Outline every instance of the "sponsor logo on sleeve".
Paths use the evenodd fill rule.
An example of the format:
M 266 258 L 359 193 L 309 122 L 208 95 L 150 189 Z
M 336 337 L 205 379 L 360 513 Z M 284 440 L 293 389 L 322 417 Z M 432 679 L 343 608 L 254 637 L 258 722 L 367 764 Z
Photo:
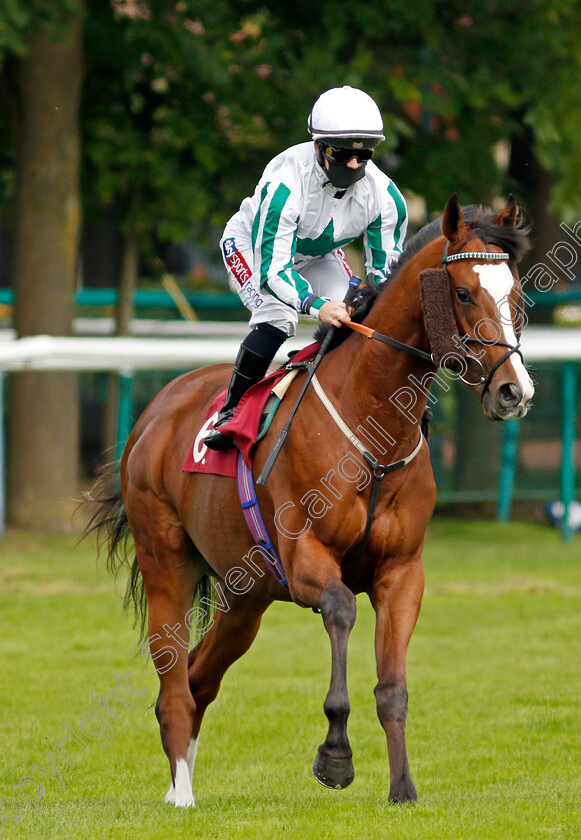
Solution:
M 237 247 L 234 238 L 231 237 L 224 240 L 222 245 L 225 261 L 232 276 L 240 288 L 240 294 L 244 304 L 251 309 L 258 309 L 264 302 L 263 298 L 255 287 L 252 281 L 252 272 L 244 257 Z
M 236 251 L 234 253 L 227 257 L 226 262 L 232 275 L 240 286 L 242 288 L 251 277 L 252 273 L 244 258 L 240 252 Z
M 237 249 L 236 247 L 234 238 L 229 238 L 224 240 L 223 244 L 223 248 L 224 252 L 226 258 L 235 253 Z

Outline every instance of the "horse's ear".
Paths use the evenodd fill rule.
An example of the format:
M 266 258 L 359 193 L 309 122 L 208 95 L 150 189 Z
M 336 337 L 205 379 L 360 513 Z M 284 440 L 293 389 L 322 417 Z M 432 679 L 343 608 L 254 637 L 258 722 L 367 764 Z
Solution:
M 458 201 L 458 197 L 455 193 L 448 201 L 444 210 L 442 222 L 442 232 L 451 244 L 460 244 L 465 240 L 466 235 L 463 218 L 463 212 Z
M 519 217 L 519 208 L 515 200 L 514 196 L 510 194 L 506 205 L 503 210 L 494 217 L 493 223 L 500 226 L 514 227 Z

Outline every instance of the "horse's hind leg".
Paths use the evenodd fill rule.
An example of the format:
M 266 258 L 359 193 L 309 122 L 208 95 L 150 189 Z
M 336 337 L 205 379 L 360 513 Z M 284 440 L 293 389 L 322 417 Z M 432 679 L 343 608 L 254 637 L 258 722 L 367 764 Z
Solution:
M 190 688 L 195 704 L 193 728 L 193 748 L 191 757 L 194 761 L 203 716 L 207 707 L 217 696 L 222 678 L 227 669 L 248 650 L 255 638 L 260 626 L 262 615 L 272 601 L 253 597 L 248 595 L 240 596 L 221 590 L 224 597 L 220 599 L 220 608 L 215 611 L 210 627 L 201 642 L 189 653 L 189 680 Z
M 150 651 L 160 680 L 161 689 L 156 711 L 160 725 L 162 743 L 170 764 L 173 781 L 165 800 L 181 807 L 194 806 L 191 776 L 188 767 L 188 753 L 191 749 L 195 704 L 189 690 L 187 671 L 189 628 L 186 616 L 191 606 L 196 583 L 201 573 L 201 566 L 191 542 L 169 509 L 158 501 L 148 512 L 147 518 L 140 521 L 155 523 L 156 535 L 144 535 L 142 527 L 140 536 L 135 539 L 136 552 L 146 594 L 148 611 L 148 630 Z

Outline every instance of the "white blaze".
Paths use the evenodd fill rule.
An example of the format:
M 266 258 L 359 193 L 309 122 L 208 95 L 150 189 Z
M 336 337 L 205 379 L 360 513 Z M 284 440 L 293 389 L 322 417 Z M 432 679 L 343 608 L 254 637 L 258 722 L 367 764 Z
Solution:
M 517 341 L 508 303 L 508 296 L 513 288 L 514 278 L 506 262 L 498 264 L 484 264 L 474 266 L 474 271 L 478 274 L 481 286 L 493 299 L 501 328 L 503 332 L 503 339 L 512 346 L 516 346 Z M 523 393 L 523 402 L 528 400 L 534 395 L 534 387 L 518 353 L 513 353 L 509 358 L 517 377 L 518 383 Z

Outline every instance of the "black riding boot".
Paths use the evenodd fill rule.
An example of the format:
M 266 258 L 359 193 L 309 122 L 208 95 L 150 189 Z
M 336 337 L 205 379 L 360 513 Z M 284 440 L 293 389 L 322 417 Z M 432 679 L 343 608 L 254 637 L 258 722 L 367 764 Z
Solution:
M 263 378 L 272 359 L 261 356 L 242 345 L 239 350 L 235 363 L 231 379 L 229 384 L 225 403 L 213 430 L 209 432 L 204 439 L 205 446 L 213 450 L 220 451 L 230 449 L 233 445 L 233 441 L 229 436 L 221 433 L 218 427 L 230 421 L 241 398 L 248 389 Z

